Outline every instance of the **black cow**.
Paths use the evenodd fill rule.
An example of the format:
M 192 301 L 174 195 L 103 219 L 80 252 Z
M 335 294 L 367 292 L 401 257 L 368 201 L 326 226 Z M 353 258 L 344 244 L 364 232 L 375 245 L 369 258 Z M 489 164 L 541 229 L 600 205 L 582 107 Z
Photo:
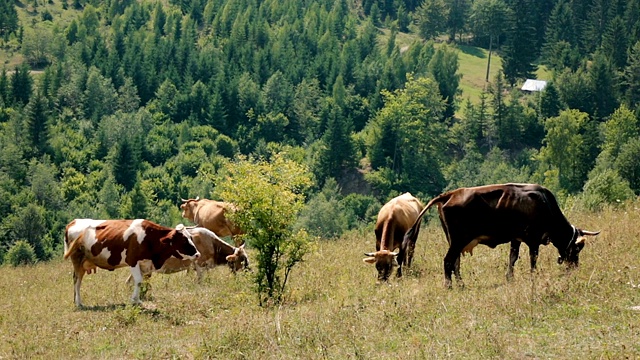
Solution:
M 471 252 L 476 245 L 483 244 L 493 248 L 500 244 L 511 242 L 510 258 L 507 279 L 512 278 L 514 265 L 517 260 L 521 241 L 528 245 L 532 271 L 535 269 L 539 247 L 550 242 L 559 250 L 558 263 L 566 262 L 570 267 L 578 266 L 580 252 L 585 245 L 586 235 L 593 236 L 599 233 L 579 229 L 570 224 L 560 209 L 552 192 L 542 186 L 535 184 L 515 184 L 509 183 L 457 189 L 440 195 L 431 200 L 422 211 L 412 227 L 405 235 L 403 242 L 409 243 L 415 242 L 422 216 L 432 206 L 437 204 L 441 223 L 450 247 L 444 259 L 445 286 L 451 288 L 451 276 L 454 271 L 457 279 L 462 283 L 459 268 L 461 253 Z

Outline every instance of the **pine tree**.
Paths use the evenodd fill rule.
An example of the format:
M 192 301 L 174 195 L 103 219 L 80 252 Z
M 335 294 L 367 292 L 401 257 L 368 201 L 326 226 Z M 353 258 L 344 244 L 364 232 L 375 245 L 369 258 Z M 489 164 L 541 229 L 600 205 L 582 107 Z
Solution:
M 530 9 L 534 6 L 535 0 L 525 0 L 519 1 L 511 0 L 510 4 L 512 12 L 512 18 L 510 22 L 510 28 L 507 32 L 507 39 L 504 50 L 503 63 L 503 71 L 505 78 L 512 87 L 519 79 L 533 78 L 537 67 L 534 62 L 537 57 L 536 30 L 536 20 L 535 15 L 531 13 Z
M 5 0 L 0 1 L 0 35 L 7 41 L 9 34 L 10 34 L 18 30 L 19 20 L 17 12 L 13 1 Z
M 615 69 L 620 70 L 626 66 L 628 46 L 629 47 L 627 32 L 624 22 L 621 17 L 615 17 L 608 25 L 603 36 L 602 43 L 602 50 L 610 59 Z
M 20 104 L 24 105 L 28 104 L 29 101 L 32 94 L 33 80 L 31 76 L 29 67 L 25 62 L 21 65 L 16 67 L 14 72 L 11 76 L 11 92 L 13 101 Z
M 626 102 L 630 108 L 636 108 L 640 103 L 640 40 L 629 50 L 628 63 L 623 72 L 623 86 Z
M 117 183 L 123 186 L 126 191 L 131 191 L 137 182 L 138 160 L 137 155 L 131 142 L 126 136 L 118 142 L 114 148 L 112 158 L 112 173 Z
M 48 103 L 46 99 L 39 90 L 32 98 L 25 109 L 26 115 L 26 125 L 28 138 L 35 156 L 41 155 L 46 151 L 48 139 L 47 137 L 48 117 Z

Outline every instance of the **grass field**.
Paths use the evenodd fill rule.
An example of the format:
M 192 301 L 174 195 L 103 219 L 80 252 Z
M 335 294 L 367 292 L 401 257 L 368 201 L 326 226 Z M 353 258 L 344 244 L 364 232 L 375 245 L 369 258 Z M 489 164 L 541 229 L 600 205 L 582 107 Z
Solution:
M 532 276 L 528 271 L 527 247 L 522 247 L 514 281 L 508 284 L 505 279 L 508 244 L 493 249 L 478 246 L 473 257 L 463 257 L 461 268 L 466 288 L 443 289 L 442 258 L 446 250 L 444 235 L 435 220 L 424 226 L 417 245 L 413 268 L 405 278 L 380 285 L 375 284 L 376 271 L 373 266 L 362 262 L 363 253 L 374 249 L 373 230 L 351 234 L 337 241 L 322 242 L 293 273 L 286 303 L 278 308 L 267 309 L 259 307 L 247 273 L 233 277 L 225 267 L 208 271 L 201 285 L 195 282 L 195 274 L 154 275 L 151 280 L 151 299 L 139 307 L 127 305 L 131 290 L 124 282 L 129 270 L 101 271 L 86 277 L 81 291 L 87 309 L 77 311 L 74 306 L 70 263 L 59 260 L 30 267 L 0 267 L 0 359 L 167 359 L 321 359 L 441 359 L 619 359 L 640 357 L 640 312 L 632 307 L 640 305 L 640 250 L 638 246 L 640 210 L 632 206 L 626 211 L 607 211 L 595 214 L 566 213 L 575 225 L 603 232 L 582 250 L 580 268 L 569 273 L 556 263 L 557 251 L 552 245 L 542 247 L 538 272 Z

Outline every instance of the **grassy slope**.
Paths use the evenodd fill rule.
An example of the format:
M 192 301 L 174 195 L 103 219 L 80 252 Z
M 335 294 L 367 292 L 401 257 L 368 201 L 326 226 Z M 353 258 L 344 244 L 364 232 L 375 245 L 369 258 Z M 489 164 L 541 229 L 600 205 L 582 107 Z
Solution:
M 575 224 L 603 232 L 583 250 L 579 270 L 567 274 L 555 261 L 558 251 L 551 245 L 541 248 L 539 273 L 532 277 L 528 273 L 528 256 L 523 246 L 513 282 L 507 284 L 504 277 L 509 246 L 503 245 L 494 250 L 482 246 L 475 249 L 475 256 L 462 258 L 462 273 L 468 286 L 447 291 L 442 286 L 442 258 L 446 250 L 445 239 L 436 221 L 422 228 L 412 273 L 400 281 L 394 279 L 387 285 L 375 285 L 375 268 L 361 261 L 364 252 L 374 249 L 373 231 L 352 235 L 339 241 L 322 243 L 292 275 L 289 302 L 278 309 L 266 310 L 258 307 L 247 274 L 232 277 L 226 269 L 220 268 L 208 272 L 202 284 L 195 284 L 194 274 L 155 275 L 151 281 L 153 299 L 139 308 L 124 305 L 132 292 L 124 283 L 128 270 L 101 271 L 86 278 L 82 290 L 85 304 L 94 307 L 82 311 L 74 310 L 70 263 L 59 260 L 31 267 L 0 269 L 0 358 L 66 358 L 83 359 L 106 358 L 238 358 L 260 359 L 371 358 L 433 358 L 559 359 L 640 357 L 640 313 L 629 308 L 640 304 L 640 288 L 632 286 L 640 281 L 640 249 L 637 245 L 640 211 L 632 207 L 627 211 L 607 212 L 591 215 L 567 213 Z

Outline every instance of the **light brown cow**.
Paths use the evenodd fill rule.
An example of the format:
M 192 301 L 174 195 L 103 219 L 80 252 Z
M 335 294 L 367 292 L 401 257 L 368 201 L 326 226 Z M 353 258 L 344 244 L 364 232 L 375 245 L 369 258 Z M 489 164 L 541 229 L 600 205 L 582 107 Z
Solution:
M 161 268 L 165 261 L 173 256 L 182 259 L 197 259 L 200 254 L 191 239 L 190 234 L 181 223 L 174 229 L 161 226 L 144 219 L 128 220 L 109 220 L 75 219 L 66 226 L 64 247 L 65 247 L 64 259 L 71 258 L 74 268 L 74 297 L 76 306 L 82 307 L 80 291 L 83 276 L 99 267 L 108 270 L 129 266 L 135 283 L 134 290 L 131 300 L 135 303 L 139 303 L 140 285 L 142 278 L 139 261 L 144 260 L 150 260 L 156 267 Z
M 203 270 L 215 267 L 215 266 L 227 264 L 233 273 L 240 270 L 249 268 L 249 260 L 243 245 L 235 247 L 227 243 L 219 237 L 214 232 L 202 227 L 197 227 L 193 228 L 187 228 L 192 237 L 194 243 L 201 256 L 197 260 L 179 259 L 174 257 L 168 258 L 160 269 L 156 270 L 151 261 L 145 260 L 140 262 L 140 268 L 143 276 L 148 277 L 154 272 L 169 274 L 186 270 L 195 267 L 198 281 L 201 280 Z M 127 282 L 131 280 L 131 276 L 128 277 Z
M 362 260 L 367 263 L 375 264 L 378 274 L 378 280 L 384 281 L 388 280 L 394 266 L 398 265 L 397 276 L 402 276 L 402 266 L 405 264 L 410 267 L 412 260 L 415 246 L 415 242 L 408 242 L 404 247 L 402 243 L 404 235 L 413 225 L 424 206 L 420 201 L 409 193 L 405 193 L 392 199 L 383 206 L 379 212 L 375 228 L 376 242 L 376 252 L 368 253 L 364 254 L 368 257 Z M 399 252 L 392 252 L 399 248 Z
M 206 199 L 200 199 L 198 197 L 194 199 L 182 199 L 182 203 L 180 207 L 182 210 L 182 217 L 189 220 L 198 226 L 206 228 L 212 231 L 220 237 L 224 237 L 231 236 L 237 244 L 235 236 L 244 234 L 244 231 L 226 218 L 225 212 L 235 210 L 235 206 L 230 203 Z

